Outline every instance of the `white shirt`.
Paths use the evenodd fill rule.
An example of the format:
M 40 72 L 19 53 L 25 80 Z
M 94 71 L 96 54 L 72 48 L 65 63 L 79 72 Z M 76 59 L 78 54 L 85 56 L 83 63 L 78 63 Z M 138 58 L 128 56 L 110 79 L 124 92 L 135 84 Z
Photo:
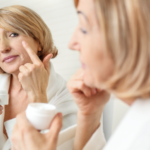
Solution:
M 105 142 L 105 140 L 101 125 L 98 129 L 97 129 L 85 146 L 82 150 L 150 150 L 150 99 L 144 100 L 137 99 L 132 105 L 130 109 L 122 121 L 117 129 L 108 142 L 104 148 Z M 76 126 L 73 126 L 61 132 L 59 137 L 58 148 L 57 150 L 73 150 L 73 141 L 75 136 Z M 61 138 L 66 136 L 66 139 Z
M 47 90 L 47 94 L 48 102 L 56 106 L 58 112 L 61 112 L 63 115 L 63 128 L 61 129 L 65 129 L 74 124 L 76 124 L 76 119 L 77 109 L 78 109 L 76 105 L 73 100 L 73 99 L 68 90 L 66 87 L 66 81 L 59 75 L 55 72 L 51 62 L 50 72 L 50 76 Z M 8 93 L 10 81 L 10 75 L 6 74 L 2 74 L 1 76 L 0 74 L 0 100 L 1 100 L 0 104 L 2 104 L 7 103 L 7 102 L 9 99 L 9 95 Z M 3 133 L 3 124 L 5 109 L 4 112 L 1 116 L 0 114 L 0 150 L 7 150 L 9 149 L 11 144 L 9 138 L 8 141 L 6 137 Z M 12 119 L 10 120 L 9 120 L 4 123 L 7 133 L 8 137 L 10 138 L 16 119 Z

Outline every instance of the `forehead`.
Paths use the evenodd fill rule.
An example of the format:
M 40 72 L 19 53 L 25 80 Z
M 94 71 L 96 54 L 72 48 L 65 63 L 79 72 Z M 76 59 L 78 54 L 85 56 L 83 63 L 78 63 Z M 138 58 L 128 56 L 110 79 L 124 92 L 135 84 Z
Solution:
M 79 0 L 79 5 L 78 3 L 77 11 L 81 11 L 86 16 L 89 21 L 91 25 L 95 25 L 96 22 L 97 24 L 97 20 L 96 13 L 94 0 Z

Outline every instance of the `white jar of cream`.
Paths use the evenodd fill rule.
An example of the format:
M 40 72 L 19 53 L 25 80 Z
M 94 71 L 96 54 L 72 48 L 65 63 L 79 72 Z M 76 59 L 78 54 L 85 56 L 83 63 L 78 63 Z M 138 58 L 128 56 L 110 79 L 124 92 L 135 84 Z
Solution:
M 56 107 L 54 105 L 43 103 L 30 103 L 27 108 L 26 111 L 26 116 L 30 123 L 38 130 L 44 130 L 49 129 L 50 125 L 50 124 L 52 120 L 56 114 Z

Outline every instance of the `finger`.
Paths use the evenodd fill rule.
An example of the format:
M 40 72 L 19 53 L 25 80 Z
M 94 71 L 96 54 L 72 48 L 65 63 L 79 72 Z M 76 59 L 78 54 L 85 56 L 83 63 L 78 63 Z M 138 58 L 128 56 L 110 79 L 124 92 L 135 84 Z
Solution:
M 0 111 L 0 116 L 3 112 L 4 111 Z
M 97 89 L 93 88 L 91 90 L 93 95 L 95 95 L 97 93 Z
M 102 92 L 102 89 L 97 89 L 98 92 Z
M 37 55 L 28 44 L 27 42 L 23 41 L 22 40 L 22 44 L 25 49 L 27 52 L 30 58 L 33 63 L 33 64 L 37 64 L 37 65 L 41 64 L 41 61 Z
M 35 65 L 30 63 L 26 63 L 24 66 L 30 71 L 28 72 L 33 72 L 33 70 L 34 70 L 36 66 Z
M 50 143 L 52 143 L 54 147 L 56 147 L 58 139 L 58 136 L 60 131 L 62 127 L 62 114 L 60 113 L 58 113 L 54 118 L 50 126 L 50 130 L 46 135 L 49 140 L 50 138 Z
M 0 115 L 1 115 L 3 111 L 3 108 L 0 104 Z
M 19 73 L 18 75 L 18 79 L 20 83 L 21 82 L 23 78 L 23 73 Z
M 68 85 L 67 85 L 70 92 L 73 93 L 80 92 L 85 93 L 83 94 L 87 97 L 90 97 L 92 93 L 91 88 L 87 87 L 82 81 L 72 81 L 68 82 Z
M 43 63 L 45 68 L 48 72 L 49 74 L 50 72 L 50 61 L 49 63 L 50 60 L 53 56 L 53 54 L 49 54 L 43 59 Z
M 0 105 L 0 110 L 2 111 L 3 110 L 3 106 Z
M 19 71 L 22 73 L 27 76 L 29 72 L 28 68 L 25 66 L 23 65 L 19 67 Z

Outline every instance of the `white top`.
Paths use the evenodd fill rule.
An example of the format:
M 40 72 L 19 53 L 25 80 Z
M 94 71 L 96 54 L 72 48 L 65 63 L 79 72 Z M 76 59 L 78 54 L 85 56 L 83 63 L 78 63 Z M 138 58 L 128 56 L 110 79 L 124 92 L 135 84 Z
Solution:
M 61 129 L 69 128 L 67 127 L 74 125 L 72 124 L 76 124 L 76 119 L 77 109 L 78 109 L 76 105 L 73 100 L 73 99 L 68 90 L 66 86 L 66 82 L 61 76 L 56 73 L 51 62 L 50 72 L 50 76 L 47 90 L 47 94 L 48 102 L 51 104 L 55 105 L 57 109 L 57 112 L 61 112 L 63 115 L 63 128 Z M 6 74 L 0 74 L 0 89 L 1 91 L 2 88 L 3 92 L 0 91 L 0 100 L 1 100 L 0 105 L 2 104 L 6 104 L 9 98 L 8 92 L 10 81 L 10 75 Z M 1 116 L 0 114 L 0 150 L 7 150 L 9 149 L 11 144 L 10 142 L 3 133 L 3 123 L 5 110 L 4 108 L 4 112 Z M 5 122 L 5 127 L 9 138 L 10 137 L 11 137 L 12 130 L 16 121 L 16 119 L 12 119 Z
M 83 150 L 150 150 L 150 99 L 146 99 L 148 100 L 136 100 L 133 104 L 121 123 L 117 129 L 108 142 L 104 148 L 105 142 L 105 140 L 101 125 L 98 129 L 97 129 L 93 135 L 85 146 Z M 74 126 L 61 132 L 59 138 L 58 146 L 57 150 L 73 150 L 73 142 L 75 135 L 76 126 Z M 65 137 L 64 139 L 61 137 Z
M 73 150 L 74 139 L 77 125 L 75 125 L 73 126 L 68 128 L 60 132 L 57 146 L 57 150 Z M 83 149 L 84 150 L 102 150 L 103 146 L 104 147 L 106 143 L 103 132 L 102 125 L 101 125 L 93 135 L 89 141 Z
M 130 109 L 117 129 L 108 143 L 104 149 L 105 150 L 150 150 L 150 99 L 144 100 L 139 100 L 136 100 L 132 105 Z

